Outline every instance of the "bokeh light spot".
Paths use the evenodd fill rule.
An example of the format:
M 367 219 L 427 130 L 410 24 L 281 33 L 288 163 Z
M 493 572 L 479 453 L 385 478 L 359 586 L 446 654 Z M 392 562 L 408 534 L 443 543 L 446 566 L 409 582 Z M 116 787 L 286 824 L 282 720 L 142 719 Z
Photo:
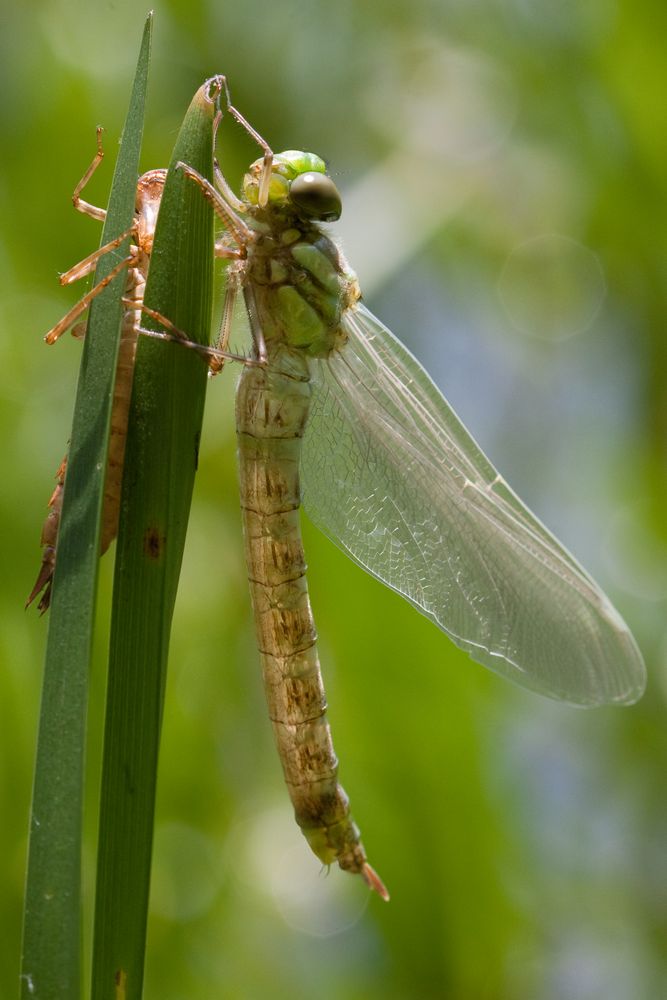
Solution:
M 555 233 L 541 234 L 518 245 L 508 256 L 498 281 L 498 294 L 512 324 L 523 334 L 549 341 L 561 341 L 583 332 L 592 324 L 599 310 L 606 291 L 604 276 L 598 257 L 589 249 L 574 239 Z

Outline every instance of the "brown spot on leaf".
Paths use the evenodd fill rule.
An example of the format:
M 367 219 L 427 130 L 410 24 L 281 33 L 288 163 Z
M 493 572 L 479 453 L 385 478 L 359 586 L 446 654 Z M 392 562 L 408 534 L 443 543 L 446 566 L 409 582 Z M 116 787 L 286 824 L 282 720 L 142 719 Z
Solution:
M 125 970 L 121 968 L 116 971 L 114 976 L 115 992 L 115 996 L 116 1000 L 125 1000 L 127 993 L 127 974 Z
M 154 560 L 158 560 L 162 555 L 166 540 L 166 536 L 160 533 L 158 529 L 150 526 L 144 534 L 143 547 L 144 552 L 147 557 Z

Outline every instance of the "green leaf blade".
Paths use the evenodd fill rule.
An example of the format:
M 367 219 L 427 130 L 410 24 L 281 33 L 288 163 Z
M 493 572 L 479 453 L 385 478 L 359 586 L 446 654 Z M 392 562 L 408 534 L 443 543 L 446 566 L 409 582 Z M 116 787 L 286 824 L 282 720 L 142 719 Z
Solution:
M 127 445 L 115 578 L 103 774 L 94 943 L 92 996 L 97 1000 L 115 1000 L 119 976 L 125 1000 L 139 1000 L 142 989 L 158 752 L 169 635 L 196 467 L 207 376 L 205 357 L 180 345 L 141 336 L 137 353 Z M 213 266 L 213 212 L 197 187 L 174 167 L 182 159 L 207 177 L 212 177 L 212 127 L 215 108 L 208 83 L 196 93 L 177 140 L 161 204 L 145 297 L 145 304 L 167 318 L 192 339 L 206 344 L 211 322 Z
M 101 516 L 111 404 L 122 309 L 123 278 L 121 274 L 92 303 L 77 390 L 49 625 L 33 795 L 23 931 L 21 997 L 27 1000 L 77 1000 L 81 986 L 81 922 L 80 909 L 83 778 L 89 664 L 91 656 Z M 102 245 L 126 230 L 132 222 L 150 55 L 152 16 L 147 17 L 130 102 L 112 186 Z M 105 277 L 124 252 L 122 247 L 116 254 L 108 254 L 99 261 L 95 281 Z

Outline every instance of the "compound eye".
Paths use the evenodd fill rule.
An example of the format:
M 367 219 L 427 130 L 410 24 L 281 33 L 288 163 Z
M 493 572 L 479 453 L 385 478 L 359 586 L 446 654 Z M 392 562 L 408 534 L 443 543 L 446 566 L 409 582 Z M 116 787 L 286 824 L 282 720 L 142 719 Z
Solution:
M 303 173 L 296 177 L 290 187 L 290 199 L 296 208 L 304 215 L 315 220 L 328 222 L 335 221 L 340 217 L 342 209 L 341 197 L 333 181 L 327 175 L 314 171 Z

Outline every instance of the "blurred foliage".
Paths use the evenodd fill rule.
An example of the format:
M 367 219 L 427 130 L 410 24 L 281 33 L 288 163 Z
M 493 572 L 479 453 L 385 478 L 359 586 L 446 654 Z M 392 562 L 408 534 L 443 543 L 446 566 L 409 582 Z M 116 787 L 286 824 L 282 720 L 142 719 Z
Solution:
M 243 563 L 235 475 L 232 370 L 211 384 L 196 496 L 176 617 L 165 719 L 146 995 L 163 1000 L 286 997 L 481 1000 L 652 1000 L 667 993 L 665 654 L 667 597 L 665 288 L 667 163 L 664 49 L 667 8 L 656 0 L 526 3 L 520 0 L 300 3 L 276 0 L 269 6 L 175 0 L 158 3 L 143 169 L 163 165 L 192 93 L 214 71 L 229 74 L 235 103 L 275 148 L 310 148 L 327 157 L 344 196 L 345 214 L 337 228 L 372 309 L 420 356 L 475 435 L 518 491 L 606 586 L 638 637 L 650 669 L 649 693 L 635 708 L 580 712 L 519 691 L 477 667 L 401 600 L 367 577 L 315 531 L 306 529 L 312 589 L 341 774 L 371 858 L 393 895 L 386 906 L 338 870 L 325 879 L 294 826 L 265 716 Z M 5 153 L 0 181 L 2 283 L 0 393 L 4 464 L 0 657 L 0 798 L 3 871 L 0 911 L 0 996 L 15 994 L 31 775 L 46 623 L 21 608 L 39 564 L 39 532 L 53 475 L 66 445 L 80 345 L 69 341 L 47 350 L 39 338 L 79 295 L 59 288 L 55 276 L 98 245 L 97 224 L 73 213 L 68 197 L 92 155 L 95 125 L 104 123 L 109 161 L 114 154 L 144 12 L 126 0 L 104 6 L 57 0 L 17 6 L 2 0 L 0 42 L 1 126 Z M 100 668 L 92 676 L 86 884 L 90 908 L 104 679 Z M 225 120 L 217 151 L 234 186 L 256 150 L 235 124 Z M 111 164 L 94 177 L 89 200 L 105 203 Z M 109 599 L 110 560 L 104 559 L 101 606 Z M 98 637 L 99 665 L 105 661 L 105 613 Z

